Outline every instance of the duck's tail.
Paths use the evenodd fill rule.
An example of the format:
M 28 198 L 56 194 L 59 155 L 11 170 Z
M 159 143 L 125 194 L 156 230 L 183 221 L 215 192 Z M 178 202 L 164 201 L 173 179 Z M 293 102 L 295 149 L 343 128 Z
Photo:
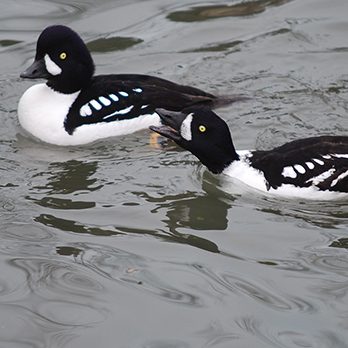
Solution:
M 213 99 L 211 101 L 211 105 L 208 105 L 213 109 L 214 109 L 230 105 L 231 104 L 236 102 L 240 102 L 245 101 L 253 99 L 252 98 L 246 95 L 240 94 L 234 94 L 230 95 L 225 95 L 217 96 Z

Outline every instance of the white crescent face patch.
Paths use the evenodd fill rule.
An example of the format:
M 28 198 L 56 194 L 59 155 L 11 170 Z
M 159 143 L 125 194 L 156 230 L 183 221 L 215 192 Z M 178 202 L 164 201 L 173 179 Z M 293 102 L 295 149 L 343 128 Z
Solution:
M 183 122 L 182 122 L 180 130 L 180 134 L 182 137 L 183 138 L 188 141 L 192 140 L 191 123 L 192 123 L 193 113 L 189 113 L 191 114 L 187 115 Z
M 52 75 L 57 75 L 61 74 L 62 70 L 49 56 L 47 53 L 44 57 L 44 59 L 47 71 Z

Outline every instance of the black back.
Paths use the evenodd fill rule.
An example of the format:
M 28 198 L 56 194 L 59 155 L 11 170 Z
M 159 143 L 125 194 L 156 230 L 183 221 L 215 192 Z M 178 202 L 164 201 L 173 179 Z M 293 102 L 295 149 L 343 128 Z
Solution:
M 216 97 L 210 94 L 193 87 L 181 85 L 156 77 L 146 75 L 132 74 L 120 74 L 118 75 L 101 75 L 93 77 L 90 84 L 83 88 L 70 109 L 65 122 L 65 127 L 68 133 L 72 134 L 77 127 L 84 124 L 90 124 L 102 122 L 112 122 L 118 120 L 132 119 L 141 115 L 150 114 L 154 113 L 156 108 L 165 108 L 169 110 L 177 111 L 190 106 L 204 104 L 209 105 L 213 107 Z M 98 100 L 100 96 L 109 100 L 112 103 L 97 110 L 90 105 L 93 114 L 87 116 L 80 116 L 80 107 L 93 100 Z M 116 95 L 118 100 L 114 101 L 110 98 L 110 94 Z M 129 111 L 120 113 L 118 112 L 125 109 L 129 108 Z
M 275 189 L 284 184 L 291 184 L 298 187 L 308 187 L 313 185 L 322 190 L 348 192 L 348 136 L 321 136 L 297 140 L 293 141 L 269 151 L 255 151 L 250 160 L 252 166 L 262 171 L 267 181 L 269 186 Z M 289 167 L 295 175 L 288 176 L 283 173 L 285 167 Z

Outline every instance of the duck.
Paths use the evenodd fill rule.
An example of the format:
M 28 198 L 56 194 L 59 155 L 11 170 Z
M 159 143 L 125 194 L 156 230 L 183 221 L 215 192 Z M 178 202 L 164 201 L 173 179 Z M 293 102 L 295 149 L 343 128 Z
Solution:
M 229 128 L 225 121 L 210 109 L 203 106 L 195 106 L 178 112 L 164 109 L 156 109 L 157 114 L 161 117 L 162 126 L 152 125 L 150 129 L 171 140 L 197 157 L 208 170 L 215 174 L 223 174 L 262 192 L 287 196 L 318 199 L 348 198 L 348 136 L 335 136 L 325 135 L 294 140 L 269 150 L 250 150 L 236 151 Z
M 86 45 L 79 35 L 69 27 L 62 25 L 53 25 L 44 29 L 38 37 L 34 62 L 19 77 L 26 79 L 45 79 L 46 83 L 36 84 L 27 89 L 21 97 L 18 104 L 18 119 L 21 126 L 24 130 L 36 138 L 47 143 L 65 146 L 86 144 L 103 138 L 128 134 L 147 128 L 151 125 L 160 124 L 160 119 L 155 111 L 156 107 L 176 111 L 198 104 L 205 104 L 215 107 L 233 102 L 242 99 L 237 95 L 226 97 L 218 97 L 194 87 L 182 85 L 154 76 L 138 74 L 120 74 L 94 75 L 95 67 L 92 57 Z

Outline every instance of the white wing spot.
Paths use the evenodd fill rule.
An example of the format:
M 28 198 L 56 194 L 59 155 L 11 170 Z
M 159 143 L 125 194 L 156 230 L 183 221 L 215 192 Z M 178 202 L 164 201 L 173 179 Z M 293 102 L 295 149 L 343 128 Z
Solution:
M 348 158 L 348 154 L 333 154 L 333 156 L 335 156 L 337 158 Z
M 103 107 L 102 106 L 99 102 L 94 99 L 89 102 L 93 108 L 97 109 L 95 110 L 99 110 Z
M 83 105 L 80 109 L 80 116 L 84 117 L 89 116 L 92 114 L 92 111 L 88 104 Z
M 322 173 L 321 174 L 306 181 L 307 182 L 312 182 L 313 185 L 317 185 L 321 183 L 323 181 L 329 178 L 335 171 L 335 170 L 336 169 L 332 168 L 327 171 Z
M 348 176 L 348 171 L 345 172 L 339 175 L 336 179 L 332 181 L 331 186 L 332 187 L 336 185 L 339 181 Z
M 295 170 L 301 174 L 303 174 L 307 171 L 306 170 L 302 165 L 297 164 L 295 165 L 294 166 Z
M 120 91 L 119 94 L 124 97 L 128 97 L 128 93 L 123 91 Z
M 292 166 L 287 166 L 289 167 L 284 167 L 282 172 L 282 176 L 285 177 L 296 178 L 297 176 L 297 174 Z
M 99 98 L 99 102 L 100 102 L 105 106 L 109 106 L 111 103 L 112 102 L 108 99 L 102 96 L 100 97 Z
M 113 116 L 121 114 L 125 114 L 132 110 L 133 106 L 133 105 L 128 107 L 127 108 L 116 111 L 115 112 L 111 114 L 106 116 L 103 118 L 104 120 Z
M 109 96 L 112 100 L 116 102 L 120 100 L 119 99 L 115 94 L 109 94 Z
M 188 114 L 182 123 L 180 129 L 180 133 L 183 138 L 188 141 L 192 140 L 191 125 L 193 117 L 193 113 Z
M 331 156 L 329 155 L 323 155 L 321 156 L 325 159 L 331 159 Z
M 315 165 L 311 162 L 307 162 L 305 163 L 310 170 L 314 169 Z
M 148 105 L 144 105 L 140 107 L 142 108 L 140 109 L 143 109 L 147 107 L 148 107 Z
M 143 90 L 140 88 L 134 88 L 133 91 L 137 93 L 141 93 Z
M 324 165 L 324 162 L 318 159 L 313 159 L 313 161 L 320 165 Z

